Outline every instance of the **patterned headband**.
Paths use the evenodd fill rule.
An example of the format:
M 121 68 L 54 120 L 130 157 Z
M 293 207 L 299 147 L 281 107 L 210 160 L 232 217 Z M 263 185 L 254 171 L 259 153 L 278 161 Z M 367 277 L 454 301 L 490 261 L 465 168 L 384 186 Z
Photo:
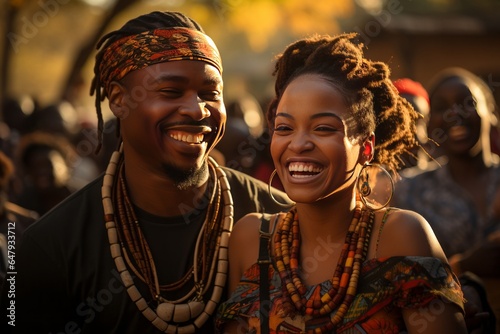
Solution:
M 107 93 L 109 84 L 113 81 L 122 79 L 127 74 L 132 71 L 144 68 L 154 64 L 171 61 L 182 60 L 199 60 L 204 61 L 216 67 L 221 74 L 222 68 L 221 57 L 215 44 L 210 37 L 201 32 L 187 28 L 177 27 L 171 28 L 157 29 L 130 36 L 127 36 L 116 41 L 109 46 L 104 53 L 100 67 L 100 80 Z

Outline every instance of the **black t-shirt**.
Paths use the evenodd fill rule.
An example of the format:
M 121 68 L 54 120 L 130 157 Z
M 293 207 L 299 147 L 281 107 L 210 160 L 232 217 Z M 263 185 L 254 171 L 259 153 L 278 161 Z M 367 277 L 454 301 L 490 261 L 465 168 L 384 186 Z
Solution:
M 16 274 L 10 276 L 11 281 L 5 283 L 1 303 L 2 310 L 7 312 L 1 323 L 6 325 L 4 334 L 14 330 L 14 333 L 161 333 L 140 312 L 125 290 L 111 255 L 104 221 L 101 194 L 102 176 L 62 202 L 25 231 L 21 243 L 16 250 Z M 188 224 L 184 217 L 161 218 L 138 209 L 138 213 L 144 233 L 152 251 L 159 276 L 163 283 L 175 281 L 184 275 L 192 262 L 193 248 L 202 220 L 195 214 Z M 225 168 L 228 178 L 234 203 L 235 222 L 249 212 L 276 212 L 283 210 L 270 199 L 266 184 L 239 172 Z M 139 279 L 134 279 L 134 283 L 146 300 L 151 301 L 147 288 Z M 211 333 L 213 325 L 210 319 L 199 333 Z M 285 201 L 281 193 L 276 192 L 275 198 Z M 15 313 L 15 327 L 8 324 Z M 12 301 L 16 308 L 12 312 Z

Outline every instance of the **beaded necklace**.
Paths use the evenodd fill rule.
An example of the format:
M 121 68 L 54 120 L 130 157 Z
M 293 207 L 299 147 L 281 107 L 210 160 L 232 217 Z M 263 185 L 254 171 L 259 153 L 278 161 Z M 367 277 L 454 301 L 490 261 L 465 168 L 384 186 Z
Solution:
M 198 329 L 213 315 L 222 295 L 226 281 L 228 265 L 228 256 L 227 252 L 229 237 L 233 223 L 233 203 L 229 185 L 225 172 L 210 157 L 208 162 L 214 181 L 211 191 L 210 204 L 203 224 L 198 235 L 194 253 L 193 267 L 177 282 L 160 286 L 152 254 L 142 231 L 127 193 L 126 185 L 123 176 L 123 166 L 122 149 L 114 152 L 107 167 L 102 186 L 102 198 L 107 231 L 111 253 L 118 271 L 130 297 L 142 313 L 155 327 L 166 333 L 193 333 Z M 149 287 L 151 294 L 158 302 L 157 310 L 152 309 L 136 287 L 128 268 Z M 173 291 L 185 285 L 192 277 L 194 282 L 193 287 L 184 297 L 174 301 L 167 300 L 161 296 L 161 291 Z M 205 303 L 202 297 L 214 283 L 211 298 Z M 186 326 L 178 324 L 192 322 Z M 118 170 L 118 178 L 114 177 Z
M 320 297 L 319 286 L 308 300 L 305 296 L 307 290 L 301 279 L 299 263 L 300 245 L 300 232 L 298 214 L 295 207 L 289 211 L 279 225 L 275 234 L 274 245 L 276 264 L 282 283 L 282 287 L 285 298 L 285 306 L 294 308 L 303 314 L 316 318 L 330 314 L 330 322 L 312 332 L 329 333 L 341 322 L 355 296 L 362 263 L 366 258 L 374 217 L 374 211 L 364 208 L 361 202 L 357 201 L 356 206 L 334 274 L 331 280 L 332 285 L 328 292 Z

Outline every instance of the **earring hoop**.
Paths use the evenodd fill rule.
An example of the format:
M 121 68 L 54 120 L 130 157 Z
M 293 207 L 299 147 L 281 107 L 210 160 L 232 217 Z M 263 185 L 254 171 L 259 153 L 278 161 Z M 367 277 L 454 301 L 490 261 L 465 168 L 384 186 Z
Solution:
M 286 207 L 288 208 L 295 204 L 292 203 L 288 203 L 288 204 L 277 201 L 274 197 L 272 193 L 272 182 L 274 177 L 277 173 L 277 171 L 275 168 L 274 171 L 271 173 L 268 184 L 268 192 L 271 199 L 277 204 L 282 207 Z
M 380 210 L 386 207 L 391 201 L 395 190 L 394 183 L 393 179 L 389 172 L 379 164 L 372 164 L 367 162 L 363 166 L 360 171 L 356 182 L 357 190 L 360 196 L 361 200 L 365 206 L 374 211 Z M 377 196 L 378 192 L 386 192 L 380 189 L 380 185 L 375 191 L 374 187 L 378 182 L 377 173 L 370 173 L 370 168 L 377 168 L 387 177 L 389 181 L 390 187 L 386 187 L 384 190 L 390 189 L 390 194 L 387 199 L 385 203 L 381 204 L 377 199 L 371 199 L 367 197 L 373 194 Z M 375 206 L 374 203 L 381 205 L 379 207 Z M 369 178 L 372 177 L 372 180 Z

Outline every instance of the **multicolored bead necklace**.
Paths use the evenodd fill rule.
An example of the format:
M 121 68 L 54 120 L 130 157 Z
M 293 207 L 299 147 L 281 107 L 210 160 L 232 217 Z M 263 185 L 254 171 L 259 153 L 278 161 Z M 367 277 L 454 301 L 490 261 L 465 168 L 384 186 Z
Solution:
M 328 324 L 314 330 L 314 333 L 329 333 L 341 322 L 356 294 L 361 265 L 365 261 L 374 219 L 374 212 L 363 206 L 362 202 L 358 200 L 356 206 L 334 274 L 331 280 L 332 285 L 329 291 L 322 296 L 319 295 L 319 288 L 309 299 L 305 297 L 307 290 L 301 279 L 299 262 L 300 248 L 300 231 L 298 214 L 295 207 L 289 211 L 279 225 L 275 234 L 274 245 L 276 264 L 282 283 L 283 292 L 287 299 L 286 303 L 294 306 L 297 311 L 315 318 L 322 317 L 330 314 L 330 320 Z
M 123 161 L 120 150 L 113 153 L 104 177 L 102 189 L 103 206 L 111 253 L 124 285 L 130 297 L 142 313 L 155 327 L 166 333 L 195 333 L 214 313 L 222 295 L 226 280 L 228 268 L 228 244 L 233 222 L 233 203 L 228 181 L 224 171 L 210 158 L 209 167 L 214 174 L 212 192 L 206 217 L 197 239 L 192 268 L 177 282 L 160 286 L 152 254 L 140 227 L 131 202 L 128 197 L 123 176 Z M 151 294 L 159 303 L 154 311 L 135 285 L 129 269 L 149 287 Z M 193 278 L 193 288 L 183 297 L 174 301 L 167 300 L 161 296 L 161 291 L 171 291 L 180 288 Z M 213 286 L 211 298 L 205 303 L 202 296 Z M 192 322 L 186 325 L 179 325 L 187 322 Z M 114 177 L 118 170 L 118 178 Z

